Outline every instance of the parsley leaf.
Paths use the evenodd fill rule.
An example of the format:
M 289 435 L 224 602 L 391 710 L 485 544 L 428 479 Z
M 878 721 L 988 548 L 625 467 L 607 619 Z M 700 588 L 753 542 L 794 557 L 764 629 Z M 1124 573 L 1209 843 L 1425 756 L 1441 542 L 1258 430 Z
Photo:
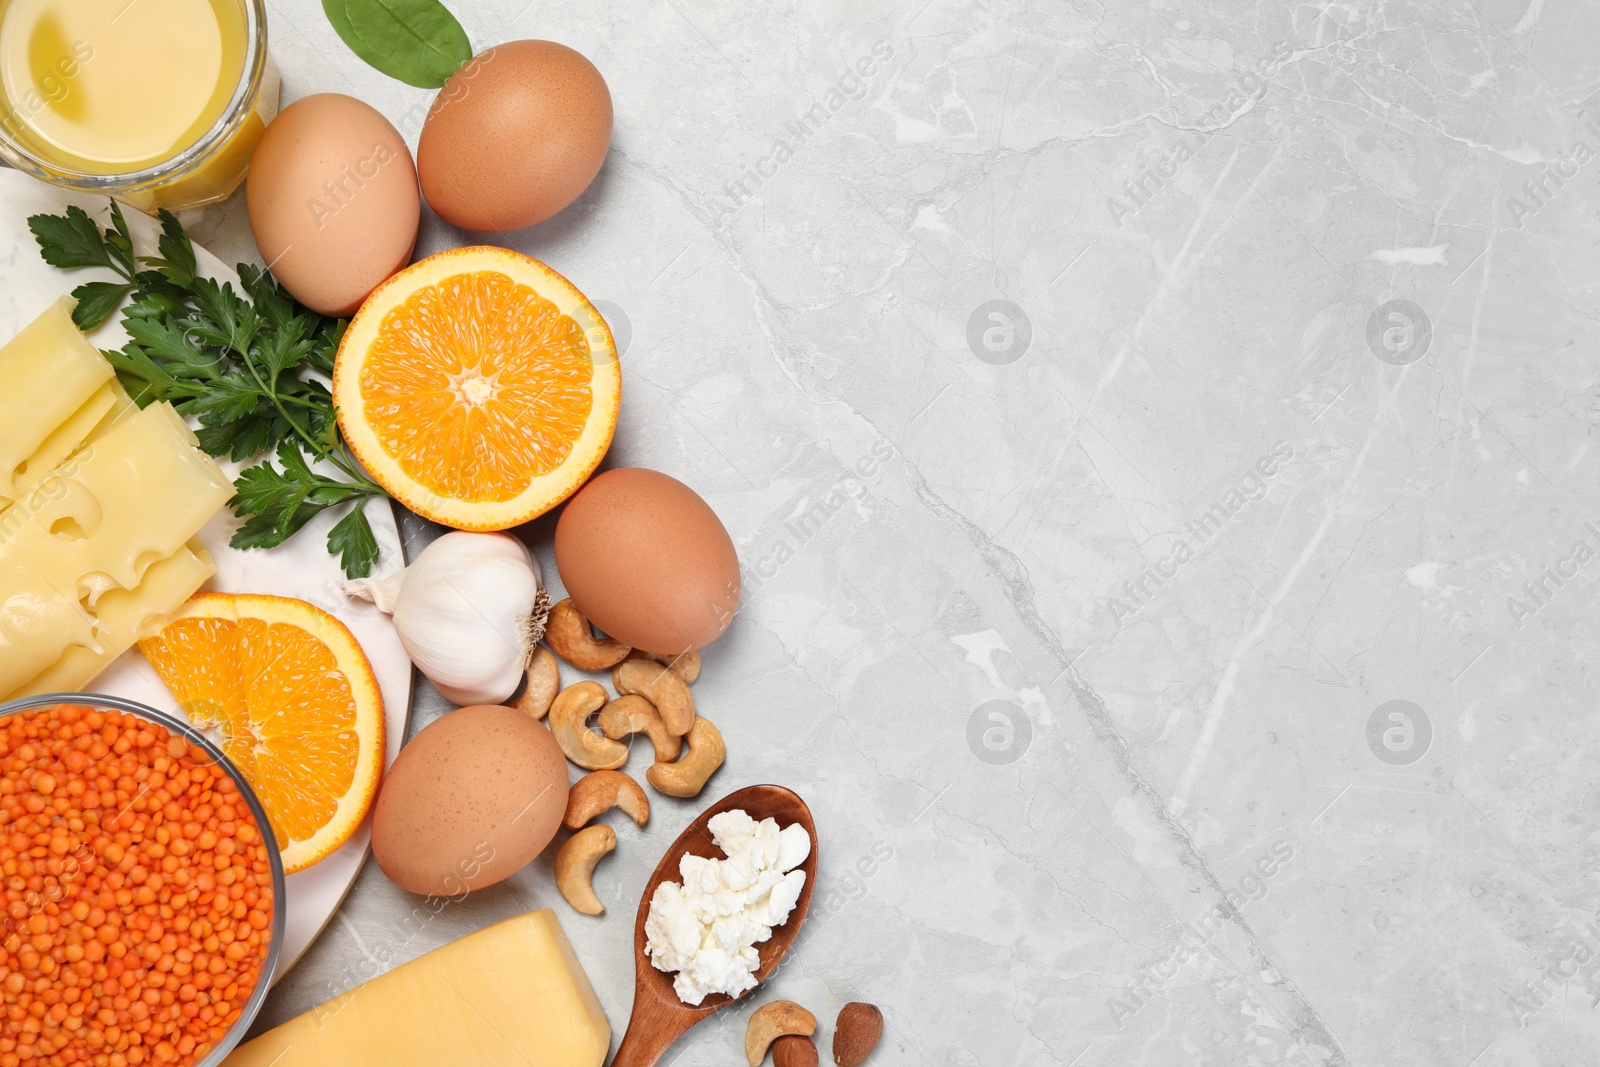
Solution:
M 102 281 L 83 283 L 71 292 L 77 303 L 72 313 L 73 322 L 82 330 L 89 331 L 100 325 L 128 296 L 135 287 L 130 283 L 118 283 Z
M 363 508 L 359 504 L 347 513 L 330 531 L 328 538 L 328 548 L 330 552 L 341 556 L 347 578 L 361 577 L 369 573 L 379 556 L 378 542 Z
M 114 227 L 104 232 L 105 243 L 108 255 L 113 262 L 113 268 L 130 278 L 136 271 L 137 267 L 131 234 L 119 205 L 113 200 L 110 206 Z
M 158 241 L 159 257 L 145 257 L 143 261 L 172 279 L 178 288 L 186 288 L 192 285 L 197 276 L 196 256 L 192 245 L 177 218 L 169 211 L 162 209 L 160 213 L 163 233 Z
M 160 399 L 182 398 L 186 384 L 176 379 L 162 366 L 158 364 L 136 345 L 130 345 L 122 350 L 103 352 L 116 371 L 119 379 L 134 401 L 141 407 Z
M 281 326 L 266 335 L 258 353 L 266 375 L 266 383 L 270 388 L 289 370 L 302 364 L 312 347 L 312 342 L 303 336 L 305 328 L 304 320 L 297 317 L 288 320 Z
M 222 378 L 212 383 L 205 395 L 197 397 L 184 405 L 184 414 L 193 416 L 203 425 L 212 426 L 238 423 L 253 415 L 270 414 L 270 408 L 263 410 L 263 393 L 251 384 L 232 378 Z
M 182 322 L 151 317 L 130 320 L 124 325 L 134 344 L 153 360 L 161 360 L 166 371 L 175 378 L 212 379 L 220 375 L 221 365 L 219 360 L 203 351 L 192 339 Z
M 249 460 L 272 447 L 273 442 L 287 430 L 274 425 L 272 419 L 245 419 L 237 422 L 216 426 L 201 426 L 196 433 L 202 448 L 210 454 L 217 456 L 226 456 L 238 462 Z
M 82 208 L 73 206 L 68 208 L 65 216 L 36 215 L 29 218 L 28 224 L 40 246 L 42 256 L 50 265 L 63 269 L 98 267 L 113 268 L 113 262 L 105 239 L 98 227 Z

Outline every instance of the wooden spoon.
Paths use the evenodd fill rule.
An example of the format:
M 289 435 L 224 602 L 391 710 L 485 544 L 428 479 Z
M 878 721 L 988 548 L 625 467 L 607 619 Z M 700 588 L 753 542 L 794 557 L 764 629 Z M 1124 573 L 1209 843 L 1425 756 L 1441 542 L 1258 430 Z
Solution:
M 805 871 L 806 882 L 786 923 L 775 929 L 768 941 L 757 946 L 760 963 L 754 975 L 761 982 L 771 976 L 797 936 L 815 888 L 818 859 L 818 841 L 813 818 L 805 802 L 795 792 L 777 785 L 758 785 L 736 791 L 705 810 L 669 848 L 647 883 L 637 914 L 635 937 L 636 977 L 635 998 L 629 1025 L 610 1067 L 652 1067 L 679 1037 L 706 1018 L 737 1000 L 721 993 L 708 996 L 698 1007 L 681 1003 L 673 987 L 673 976 L 654 967 L 645 953 L 646 923 L 652 897 L 661 882 L 679 880 L 679 861 L 686 853 L 706 858 L 724 858 L 706 827 L 711 817 L 728 810 L 743 809 L 754 819 L 774 818 L 781 828 L 796 823 L 805 827 L 813 842 L 809 857 L 797 869 Z

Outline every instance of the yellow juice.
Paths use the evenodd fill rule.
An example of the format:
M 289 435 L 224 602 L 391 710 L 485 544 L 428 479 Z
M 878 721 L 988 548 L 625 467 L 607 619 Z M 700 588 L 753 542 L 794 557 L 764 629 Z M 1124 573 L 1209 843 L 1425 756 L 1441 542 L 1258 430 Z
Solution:
M 201 144 L 205 159 L 187 160 L 139 188 L 109 188 L 139 206 L 202 202 L 228 193 L 236 184 L 267 116 L 240 96 L 263 73 L 252 52 L 255 23 L 244 0 L 0 0 L 0 137 L 50 181 L 54 170 L 85 178 L 147 175 Z M 202 145 L 221 121 L 228 127 L 226 139 Z M 268 110 L 276 110 L 276 82 L 273 76 Z

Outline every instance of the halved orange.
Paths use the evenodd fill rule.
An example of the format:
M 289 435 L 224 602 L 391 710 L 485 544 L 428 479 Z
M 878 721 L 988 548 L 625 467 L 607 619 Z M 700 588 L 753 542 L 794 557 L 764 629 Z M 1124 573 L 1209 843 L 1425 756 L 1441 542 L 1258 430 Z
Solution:
M 536 259 L 500 247 L 476 246 L 443 251 L 399 272 L 372 293 L 347 328 L 336 358 L 332 387 L 339 425 L 352 452 L 390 495 L 423 517 L 463 530 L 501 530 L 529 521 L 561 503 L 580 487 L 601 461 L 613 437 L 620 402 L 621 374 L 610 329 L 591 303 L 567 279 Z
M 137 645 L 195 726 L 218 735 L 222 748 L 253 787 L 270 818 L 287 874 L 299 871 L 326 857 L 354 833 L 373 802 L 383 764 L 385 741 L 383 701 L 374 674 L 358 642 L 339 619 L 304 601 L 272 596 L 199 593 Z

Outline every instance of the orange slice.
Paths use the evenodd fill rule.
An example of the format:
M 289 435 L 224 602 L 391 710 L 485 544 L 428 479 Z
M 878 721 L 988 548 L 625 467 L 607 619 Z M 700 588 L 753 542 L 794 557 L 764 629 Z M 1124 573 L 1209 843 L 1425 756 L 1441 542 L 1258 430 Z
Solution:
M 333 390 L 340 428 L 353 453 L 390 495 L 425 518 L 463 530 L 501 530 L 529 521 L 563 502 L 593 473 L 613 439 L 620 400 L 621 376 L 611 332 L 591 303 L 562 276 L 532 257 L 498 247 L 480 246 L 446 250 L 399 272 L 371 294 L 345 332 L 334 364 Z
M 302 600 L 268 596 L 203 593 L 190 600 L 138 646 L 195 726 L 219 736 L 224 751 L 251 784 L 269 815 L 287 874 L 299 871 L 326 857 L 353 834 L 372 804 L 382 768 L 385 742 L 383 702 L 369 662 L 355 638 L 338 619 Z

